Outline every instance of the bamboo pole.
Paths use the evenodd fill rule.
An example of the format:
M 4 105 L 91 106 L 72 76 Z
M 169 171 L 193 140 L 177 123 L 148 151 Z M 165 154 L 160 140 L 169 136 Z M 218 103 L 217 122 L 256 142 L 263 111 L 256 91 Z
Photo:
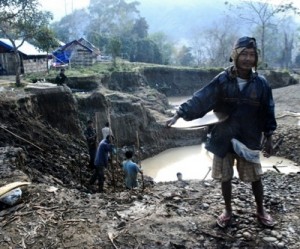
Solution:
M 95 127 L 97 136 L 97 140 L 96 141 L 98 146 L 99 141 L 100 141 L 102 140 L 98 138 L 102 137 L 101 132 L 99 121 L 99 112 L 95 112 Z
M 3 125 L 0 125 L 0 129 L 1 128 L 12 135 L 30 144 L 38 149 L 42 151 L 44 151 L 43 149 L 29 141 L 19 136 L 5 128 Z
M 142 167 L 140 155 L 140 146 L 139 133 L 137 130 L 136 133 L 137 147 L 138 163 L 140 167 L 141 169 Z M 142 180 L 142 190 L 144 190 L 144 178 L 143 174 L 141 174 Z
M 115 176 L 114 172 L 113 157 L 113 150 L 111 153 L 111 161 L 110 166 L 111 164 L 112 178 L 112 182 L 114 190 L 115 193 L 116 187 Z M 108 103 L 108 107 L 107 116 L 109 124 L 109 134 L 111 139 L 111 126 L 112 128 L 111 123 L 111 117 L 110 113 L 111 109 L 109 101 Z M 111 142 L 112 144 L 112 141 Z

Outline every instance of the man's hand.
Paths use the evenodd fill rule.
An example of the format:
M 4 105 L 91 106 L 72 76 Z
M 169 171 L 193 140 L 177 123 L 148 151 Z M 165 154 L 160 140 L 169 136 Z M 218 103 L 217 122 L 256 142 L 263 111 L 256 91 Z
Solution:
M 268 137 L 267 137 L 263 146 L 263 151 L 262 151 L 264 156 L 268 158 L 269 157 L 273 154 L 273 145 L 272 136 Z
M 166 121 L 166 127 L 170 127 L 176 123 L 179 118 L 178 114 L 175 114 L 172 118 Z

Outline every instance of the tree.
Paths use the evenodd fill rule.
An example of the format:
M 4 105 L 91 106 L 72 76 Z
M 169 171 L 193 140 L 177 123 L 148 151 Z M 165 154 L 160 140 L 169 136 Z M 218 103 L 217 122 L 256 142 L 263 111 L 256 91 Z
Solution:
M 191 32 L 193 35 L 192 43 L 193 54 L 195 57 L 198 66 L 225 67 L 229 65 L 229 60 L 233 44 L 237 37 L 237 26 L 235 22 L 229 17 L 226 16 L 216 21 L 211 27 L 204 30 L 198 28 Z M 222 25 L 219 24 L 222 23 Z
M 121 43 L 119 39 L 115 38 L 114 38 L 112 39 L 111 39 L 109 43 L 108 52 L 110 52 L 112 56 L 113 60 L 113 66 L 116 67 L 116 60 L 117 56 L 121 55 L 120 54 L 121 48 Z
M 281 25 L 281 30 L 283 31 L 278 32 L 280 35 L 281 48 L 280 53 L 281 51 L 281 55 L 279 58 L 279 63 L 282 68 L 289 69 L 292 67 L 293 53 L 294 48 L 296 48 L 295 42 L 297 38 L 296 33 L 297 35 L 297 27 L 298 25 L 289 17 L 283 21 Z
M 174 52 L 175 50 L 174 45 L 169 39 L 163 32 L 159 32 L 157 33 L 151 34 L 149 37 L 157 46 L 161 54 L 162 58 L 162 64 L 164 64 L 166 65 L 174 63 Z
M 162 57 L 158 47 L 157 46 L 151 39 L 145 38 L 147 39 L 140 39 L 136 40 L 134 44 L 133 49 L 130 54 L 130 59 L 131 61 L 135 61 L 149 63 L 161 64 L 162 62 Z
M 70 14 L 63 17 L 60 21 L 56 22 L 51 25 L 52 30 L 54 31 L 58 39 L 66 43 L 67 43 L 73 40 L 77 40 L 85 35 L 87 26 L 89 25 L 90 21 L 90 17 L 86 10 L 84 9 L 80 9 L 74 11 Z
M 235 8 L 235 10 L 232 10 L 231 13 L 237 13 L 239 20 L 243 21 L 251 25 L 255 25 L 256 28 L 259 27 L 258 32 L 259 30 L 258 39 L 260 43 L 261 53 L 261 59 L 264 64 L 265 62 L 265 52 L 267 41 L 267 31 L 276 27 L 278 23 L 274 23 L 274 16 L 283 16 L 288 13 L 292 12 L 299 15 L 299 10 L 294 6 L 292 2 L 290 3 L 284 3 L 287 1 L 282 1 L 279 5 L 271 4 L 266 0 L 264 1 L 251 1 L 245 1 L 241 2 L 238 6 L 234 6 L 226 2 L 230 9 Z
M 138 2 L 127 3 L 123 0 L 91 0 L 88 8 L 89 10 L 90 20 L 89 24 L 86 29 L 86 36 L 90 41 L 101 49 L 101 51 L 108 52 L 108 48 L 110 39 L 116 37 L 120 40 L 122 45 L 121 50 L 122 54 L 129 54 L 129 51 L 123 51 L 132 46 L 126 41 L 132 40 L 131 37 L 133 36 L 132 31 L 135 21 L 139 17 L 139 13 L 137 9 Z M 123 43 L 126 42 L 126 45 Z
M 132 30 L 133 25 L 135 20 L 139 13 L 137 9 L 138 2 L 135 1 L 127 4 L 124 0 L 91 0 L 88 8 L 90 12 L 91 21 L 90 24 L 87 28 L 87 33 L 91 32 L 95 32 L 101 35 L 101 36 L 120 37 L 120 35 L 126 31 Z
M 32 43 L 36 45 L 38 47 L 47 52 L 47 63 L 48 61 L 48 57 L 49 51 L 59 46 L 59 43 L 55 36 L 54 31 L 45 26 L 40 29 L 39 30 L 35 36 L 33 41 Z M 47 65 L 47 72 L 49 72 L 48 62 Z
M 99 33 L 91 30 L 87 33 L 87 39 L 93 44 L 100 49 L 102 53 L 107 53 L 107 48 L 109 44 L 110 38 L 108 35 L 102 34 Z M 91 29 L 91 26 L 90 27 Z
M 295 66 L 299 68 L 300 66 L 300 53 L 298 53 L 295 58 L 295 63 L 294 61 Z
M 184 47 L 183 45 L 179 51 L 177 56 L 178 64 L 182 66 L 193 66 L 195 61 L 195 59 L 192 54 L 192 48 L 184 45 Z
M 18 48 L 23 45 L 26 40 L 34 38 L 40 29 L 46 26 L 49 22 L 52 17 L 51 13 L 38 10 L 39 5 L 38 0 L 0 0 L 0 29 L 7 39 L 9 39 L 12 44 L 16 62 L 16 87 L 21 85 L 20 77 L 21 71 L 21 62 L 20 57 L 18 52 Z M 16 45 L 16 40 L 22 41 Z
M 135 22 L 132 29 L 132 34 L 136 36 L 141 39 L 146 38 L 148 36 L 148 32 L 149 26 L 145 18 L 140 18 L 135 21 Z

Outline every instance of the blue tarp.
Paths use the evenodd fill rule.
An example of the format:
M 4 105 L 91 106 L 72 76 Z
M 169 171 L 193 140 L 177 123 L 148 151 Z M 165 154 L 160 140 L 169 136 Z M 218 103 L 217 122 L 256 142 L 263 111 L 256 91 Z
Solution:
M 55 58 L 55 61 L 58 63 L 68 64 L 72 53 L 72 51 L 64 50 L 56 50 L 58 51 L 54 51 L 53 54 Z

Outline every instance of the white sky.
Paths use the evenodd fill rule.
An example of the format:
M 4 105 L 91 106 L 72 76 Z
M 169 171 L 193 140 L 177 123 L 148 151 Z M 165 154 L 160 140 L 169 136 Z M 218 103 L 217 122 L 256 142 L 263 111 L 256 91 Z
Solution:
M 64 16 L 68 14 L 72 13 L 72 10 L 83 8 L 88 6 L 90 1 L 91 0 L 39 0 L 43 10 L 49 11 L 53 13 L 54 21 L 58 21 Z

